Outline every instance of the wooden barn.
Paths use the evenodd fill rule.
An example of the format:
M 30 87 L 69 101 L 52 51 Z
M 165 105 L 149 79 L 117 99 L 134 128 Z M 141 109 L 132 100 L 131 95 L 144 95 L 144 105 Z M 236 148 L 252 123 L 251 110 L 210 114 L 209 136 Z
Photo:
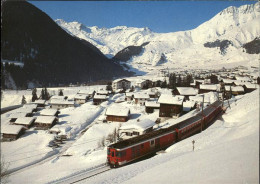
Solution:
M 1 126 L 1 131 L 2 137 L 4 141 L 10 141 L 18 139 L 22 134 L 24 134 L 26 128 L 24 126 L 18 125 L 4 125 L 6 126 Z
M 37 119 L 36 119 L 34 124 L 37 129 L 40 129 L 45 130 L 50 128 L 56 124 L 57 122 L 57 118 L 54 116 L 38 116 Z
M 184 96 L 175 95 L 177 96 L 175 96 L 166 94 L 162 94 L 158 100 L 158 101 L 160 104 L 159 118 L 160 117 L 177 117 L 181 114 L 183 110 L 183 106 Z
M 74 98 L 74 102 L 77 104 L 82 104 L 86 103 L 89 98 L 90 97 L 86 94 L 76 94 Z
M 160 107 L 160 103 L 153 101 L 146 101 L 145 104 L 145 112 L 148 113 L 153 113 L 154 111 L 154 110 L 158 109 L 159 111 Z
M 35 117 L 19 117 L 21 118 L 17 118 L 15 122 L 13 124 L 17 125 L 21 125 L 27 128 L 28 129 L 32 126 L 35 120 Z
M 111 121 L 124 122 L 128 121 L 128 120 L 130 116 L 130 109 L 126 107 L 118 105 L 113 105 L 109 107 L 108 107 L 105 114 L 107 116 L 106 119 L 107 121 Z
M 108 99 L 106 95 L 99 95 L 95 94 L 93 98 L 93 103 L 94 105 L 98 105 L 102 103 L 103 102 L 107 101 L 107 99 Z

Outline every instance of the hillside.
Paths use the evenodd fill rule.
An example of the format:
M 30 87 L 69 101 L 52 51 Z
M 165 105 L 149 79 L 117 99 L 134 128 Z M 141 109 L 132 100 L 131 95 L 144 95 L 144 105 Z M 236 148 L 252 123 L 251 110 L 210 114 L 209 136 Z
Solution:
M 191 67 L 212 66 L 218 64 L 221 66 L 232 63 L 239 63 L 257 65 L 258 56 L 254 54 L 249 54 L 243 51 L 243 45 L 250 42 L 260 35 L 260 2 L 250 5 L 244 5 L 240 7 L 230 7 L 220 12 L 211 19 L 205 22 L 193 30 L 167 33 L 156 33 L 148 28 L 138 28 L 122 26 L 111 28 L 88 27 L 78 22 L 66 22 L 60 19 L 55 21 L 70 34 L 86 40 L 90 42 L 100 49 L 103 53 L 109 57 L 118 56 L 124 61 L 128 58 L 128 64 L 140 69 L 144 70 L 150 66 L 157 66 L 161 64 L 160 59 L 165 54 L 165 61 L 163 66 L 171 68 L 174 67 L 183 67 L 187 66 Z M 122 52 L 130 47 L 137 47 L 148 41 L 150 43 L 144 46 L 141 51 L 135 52 L 131 55 L 126 51 L 124 56 Z M 224 45 L 214 47 L 204 47 L 208 42 L 213 43 L 219 42 Z M 225 42 L 232 43 L 226 46 Z
M 12 77 L 15 78 L 23 78 L 23 82 L 30 81 L 38 81 L 44 85 L 56 85 L 61 83 L 64 84 L 79 82 L 87 82 L 116 77 L 124 75 L 128 75 L 119 65 L 108 59 L 94 46 L 90 43 L 86 41 L 70 35 L 62 29 L 46 14 L 29 3 L 24 1 L 4 1 L 2 5 L 2 26 L 1 33 L 2 37 L 1 42 L 1 56 L 3 60 L 19 61 L 24 63 L 24 67 L 13 75 L 18 75 L 18 77 Z

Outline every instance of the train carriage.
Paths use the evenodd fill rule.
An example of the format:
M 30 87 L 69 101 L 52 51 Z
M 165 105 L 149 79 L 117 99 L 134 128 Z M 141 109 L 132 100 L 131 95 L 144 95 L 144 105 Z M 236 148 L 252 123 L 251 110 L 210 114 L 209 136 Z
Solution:
M 162 129 L 132 138 L 118 142 L 108 146 L 107 163 L 112 167 L 117 167 L 136 160 L 140 158 L 166 148 L 175 143 L 202 131 L 204 128 L 208 127 L 210 122 L 222 111 L 222 103 L 219 101 L 217 101 L 212 104 L 204 109 L 203 113 L 201 112 L 195 116 L 192 117 L 180 122 L 177 124 L 164 129 Z

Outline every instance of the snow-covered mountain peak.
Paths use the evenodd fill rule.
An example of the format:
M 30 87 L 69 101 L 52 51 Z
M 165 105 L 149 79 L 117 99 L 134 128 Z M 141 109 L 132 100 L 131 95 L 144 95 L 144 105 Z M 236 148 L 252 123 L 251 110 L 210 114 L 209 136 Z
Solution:
M 247 5 L 243 5 L 239 7 L 237 7 L 231 6 L 225 9 L 219 13 L 219 15 L 226 14 L 235 14 L 233 13 L 239 14 L 237 13 L 245 14 L 249 14 L 255 11 L 259 12 L 260 10 L 260 2 L 256 2 L 258 3 Z

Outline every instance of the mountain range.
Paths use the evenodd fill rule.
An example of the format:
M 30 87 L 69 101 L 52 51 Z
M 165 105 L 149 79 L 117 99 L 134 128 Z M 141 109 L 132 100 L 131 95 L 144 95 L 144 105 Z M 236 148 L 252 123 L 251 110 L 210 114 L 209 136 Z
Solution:
M 106 80 L 121 76 L 127 76 L 131 74 L 124 70 L 122 66 L 112 60 L 107 58 L 100 50 L 87 41 L 71 35 L 58 26 L 49 16 L 28 2 L 24 1 L 3 1 L 2 6 L 1 53 L 1 61 L 16 61 L 24 63 L 23 67 L 8 66 L 5 68 L 9 70 L 4 73 L 10 73 L 17 85 L 26 88 L 28 83 L 34 83 L 40 85 L 49 86 L 61 84 L 66 84 L 80 82 L 91 82 L 99 80 Z
M 194 29 L 185 31 L 165 33 L 156 33 L 148 28 L 137 28 L 133 27 L 119 26 L 112 28 L 107 28 L 89 27 L 78 22 L 66 22 L 60 19 L 55 22 L 70 34 L 82 39 L 86 40 L 101 50 L 107 57 L 126 62 L 130 65 L 135 66 L 161 66 L 161 65 L 169 67 L 178 66 L 194 66 L 198 67 L 205 66 L 211 66 L 217 64 L 222 64 L 242 62 L 247 63 L 254 64 L 258 61 L 260 29 L 260 3 L 259 2 L 249 5 L 245 5 L 238 7 L 229 7 L 220 12 L 212 18 Z M 245 49 L 245 45 L 254 40 L 256 44 L 252 44 L 249 50 Z M 256 50 L 251 53 L 251 49 Z

